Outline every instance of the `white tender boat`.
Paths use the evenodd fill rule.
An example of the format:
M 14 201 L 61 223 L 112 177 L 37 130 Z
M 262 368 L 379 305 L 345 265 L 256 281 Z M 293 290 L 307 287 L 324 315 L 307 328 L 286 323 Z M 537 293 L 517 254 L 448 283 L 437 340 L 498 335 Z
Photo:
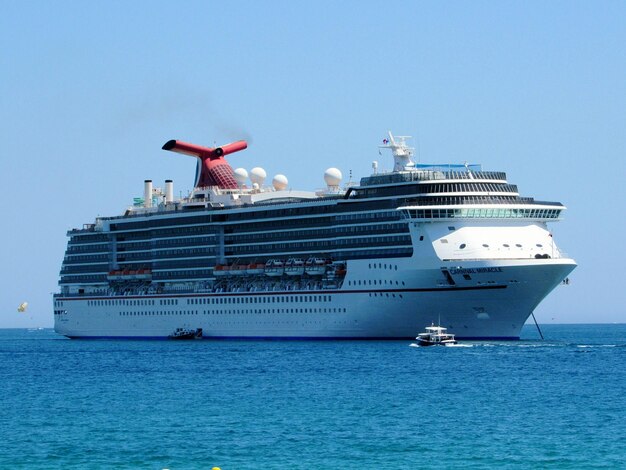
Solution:
M 428 327 L 426 327 L 426 332 L 419 333 L 416 339 L 417 341 L 416 346 L 432 346 L 436 345 L 445 346 L 455 345 L 457 342 L 454 334 L 446 333 L 447 329 L 443 327 L 432 324 Z

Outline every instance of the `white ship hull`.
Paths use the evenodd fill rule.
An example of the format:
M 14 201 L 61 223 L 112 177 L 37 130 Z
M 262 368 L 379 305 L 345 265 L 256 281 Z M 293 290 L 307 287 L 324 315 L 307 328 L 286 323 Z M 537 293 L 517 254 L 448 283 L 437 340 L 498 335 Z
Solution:
M 508 183 L 505 173 L 485 171 L 474 165 L 418 165 L 411 161 L 412 150 L 401 136 L 396 141 L 390 132 L 384 146 L 392 151 L 395 171 L 374 174 L 340 190 L 340 171 L 332 167 L 325 172 L 326 191 L 312 192 L 287 190 L 284 176 L 277 174 L 273 188 L 262 188 L 264 170 L 255 168 L 250 187 L 235 179 L 235 173 L 222 156 L 248 147 L 244 140 L 213 149 L 171 139 L 162 148 L 196 157 L 200 161 L 195 189 L 188 197 L 174 201 L 171 180 L 166 181 L 166 192 L 153 189 L 151 180 L 144 181 L 144 198 L 120 216 L 96 218 L 96 223 L 68 231 L 69 241 L 61 271 L 60 292 L 54 296 L 55 328 L 58 333 L 74 338 L 166 338 L 178 329 L 202 330 L 204 338 L 294 338 L 323 339 L 412 338 L 428 324 L 435 322 L 459 338 L 517 339 L 524 323 L 544 297 L 566 278 L 577 264 L 558 249 L 546 224 L 557 220 L 565 207 L 557 202 L 542 202 L 519 196 L 517 186 Z
M 167 338 L 177 327 L 202 328 L 204 338 L 385 339 L 412 338 L 428 323 L 439 322 L 460 339 L 517 339 L 526 320 L 540 301 L 562 281 L 576 266 L 572 259 L 561 259 L 483 261 L 463 264 L 463 270 L 457 273 L 452 269 L 455 286 L 443 282 L 440 269 L 410 269 L 410 260 L 384 260 L 390 270 L 374 271 L 384 284 L 370 286 L 371 277 L 366 275 L 371 261 L 354 261 L 347 267 L 354 280 L 361 278 L 361 286 L 350 286 L 345 282 L 341 290 L 172 295 L 168 296 L 57 298 L 63 312 L 55 316 L 55 331 L 69 337 L 94 338 Z M 472 272 L 471 280 L 464 280 L 462 272 Z

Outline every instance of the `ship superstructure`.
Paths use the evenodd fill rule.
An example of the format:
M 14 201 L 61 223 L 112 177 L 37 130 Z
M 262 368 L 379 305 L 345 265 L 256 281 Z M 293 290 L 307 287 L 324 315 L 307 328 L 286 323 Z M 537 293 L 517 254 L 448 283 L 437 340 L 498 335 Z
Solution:
M 395 137 L 390 133 L 383 146 L 394 156 L 394 171 L 379 173 L 375 162 L 373 175 L 361 179 L 360 184 L 341 187 L 341 171 L 331 167 L 324 174 L 326 189 L 315 192 L 291 190 L 285 176 L 276 174 L 269 188 L 264 185 L 266 174 L 261 168 L 232 170 L 224 156 L 247 148 L 244 140 L 213 149 L 174 140 L 165 143 L 163 149 L 198 157 L 196 185 L 187 198 L 174 199 L 173 182 L 167 179 L 164 189 L 154 188 L 150 179 L 144 182 L 144 195 L 121 216 L 96 218 L 95 223 L 68 232 L 69 240 L 61 271 L 60 292 L 54 296 L 55 330 L 69 337 L 165 338 L 178 328 L 202 329 L 205 338 L 413 338 L 422 325 L 437 319 L 459 338 L 518 338 L 522 325 L 542 299 L 574 269 L 576 263 L 558 249 L 546 223 L 558 220 L 565 207 L 561 203 L 537 201 L 519 195 L 517 187 L 508 183 L 504 172 L 483 171 L 479 165 L 428 165 L 415 163 L 405 137 Z

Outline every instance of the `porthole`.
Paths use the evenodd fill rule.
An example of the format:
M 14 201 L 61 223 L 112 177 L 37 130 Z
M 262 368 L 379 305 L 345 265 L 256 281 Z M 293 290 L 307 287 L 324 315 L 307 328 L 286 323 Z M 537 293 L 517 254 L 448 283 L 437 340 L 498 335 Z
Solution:
M 509 248 L 510 247 L 509 244 L 503 244 L 504 247 Z
M 490 246 L 488 244 L 483 244 L 482 246 L 487 248 Z
M 520 244 L 516 244 L 516 247 L 522 248 L 522 245 Z
M 541 248 L 542 247 L 544 246 L 541 244 L 536 244 L 536 246 Z
M 464 243 L 460 245 L 459 248 L 462 249 L 466 248 L 466 244 Z

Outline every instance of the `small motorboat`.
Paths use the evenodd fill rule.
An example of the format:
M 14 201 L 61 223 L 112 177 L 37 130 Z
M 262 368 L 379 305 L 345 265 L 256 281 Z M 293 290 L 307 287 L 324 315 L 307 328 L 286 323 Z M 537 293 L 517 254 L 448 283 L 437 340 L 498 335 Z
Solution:
M 195 329 L 187 328 L 176 328 L 174 332 L 167 337 L 170 339 L 174 339 L 178 340 L 187 339 L 202 339 L 202 328 Z
M 427 331 L 421 333 L 420 332 L 416 338 L 417 342 L 410 345 L 412 346 L 450 346 L 458 344 L 454 334 L 446 333 L 447 329 L 443 327 L 432 324 L 424 329 Z

